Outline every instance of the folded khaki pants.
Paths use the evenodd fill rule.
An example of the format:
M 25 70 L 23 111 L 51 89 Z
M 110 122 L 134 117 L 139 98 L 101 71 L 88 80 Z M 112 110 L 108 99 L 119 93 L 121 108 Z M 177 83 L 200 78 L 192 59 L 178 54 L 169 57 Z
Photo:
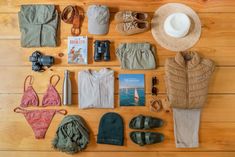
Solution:
M 155 69 L 156 66 L 154 54 L 155 52 L 153 47 L 148 43 L 121 43 L 117 49 L 116 50 L 116 54 L 121 64 L 121 68 L 124 69 Z
M 176 147 L 179 148 L 190 148 L 197 147 L 199 146 L 198 141 L 198 134 L 200 122 L 200 117 L 201 109 L 185 109 L 173 108 L 174 127 L 174 131 Z

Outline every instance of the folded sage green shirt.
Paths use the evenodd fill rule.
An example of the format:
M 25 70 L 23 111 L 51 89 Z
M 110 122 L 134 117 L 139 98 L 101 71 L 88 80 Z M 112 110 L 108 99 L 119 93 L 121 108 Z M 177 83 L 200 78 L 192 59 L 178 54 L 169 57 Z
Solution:
M 19 19 L 19 23 L 21 34 L 21 46 L 24 47 L 55 47 L 56 45 L 57 28 L 58 24 L 58 13 L 54 5 L 22 5 L 21 8 L 20 12 L 18 13 Z

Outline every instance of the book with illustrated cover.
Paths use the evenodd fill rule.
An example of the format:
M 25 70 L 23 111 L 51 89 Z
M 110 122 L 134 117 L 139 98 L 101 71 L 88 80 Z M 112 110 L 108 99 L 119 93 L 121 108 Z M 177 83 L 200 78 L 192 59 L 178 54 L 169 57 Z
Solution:
M 119 102 L 120 106 L 144 106 L 145 104 L 145 85 L 144 74 L 119 74 Z
M 87 36 L 78 36 L 76 37 L 68 37 L 68 63 L 71 64 L 88 64 L 88 41 Z

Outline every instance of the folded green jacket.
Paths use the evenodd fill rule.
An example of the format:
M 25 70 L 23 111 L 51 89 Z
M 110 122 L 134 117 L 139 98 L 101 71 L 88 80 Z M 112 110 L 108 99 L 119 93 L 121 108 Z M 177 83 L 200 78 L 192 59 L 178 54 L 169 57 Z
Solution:
M 56 41 L 58 21 L 58 13 L 54 5 L 22 5 L 21 8 L 20 12 L 18 13 L 19 19 L 19 23 L 21 34 L 21 46 L 24 47 L 55 47 L 56 45 Z

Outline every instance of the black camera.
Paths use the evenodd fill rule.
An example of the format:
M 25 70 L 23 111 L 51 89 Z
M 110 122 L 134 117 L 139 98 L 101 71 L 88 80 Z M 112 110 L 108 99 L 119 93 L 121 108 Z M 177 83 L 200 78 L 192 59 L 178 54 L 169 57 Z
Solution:
M 50 56 L 46 56 L 41 54 L 39 51 L 35 51 L 35 53 L 34 51 L 30 57 L 29 56 L 29 61 L 32 62 L 32 70 L 41 72 L 44 71 L 46 70 L 42 67 L 44 66 L 48 67 L 48 68 L 54 64 L 54 57 Z
M 94 60 L 97 61 L 101 61 L 102 59 L 102 53 L 103 55 L 103 60 L 105 61 L 109 61 L 110 59 L 110 41 L 108 40 L 96 40 L 94 43 Z

